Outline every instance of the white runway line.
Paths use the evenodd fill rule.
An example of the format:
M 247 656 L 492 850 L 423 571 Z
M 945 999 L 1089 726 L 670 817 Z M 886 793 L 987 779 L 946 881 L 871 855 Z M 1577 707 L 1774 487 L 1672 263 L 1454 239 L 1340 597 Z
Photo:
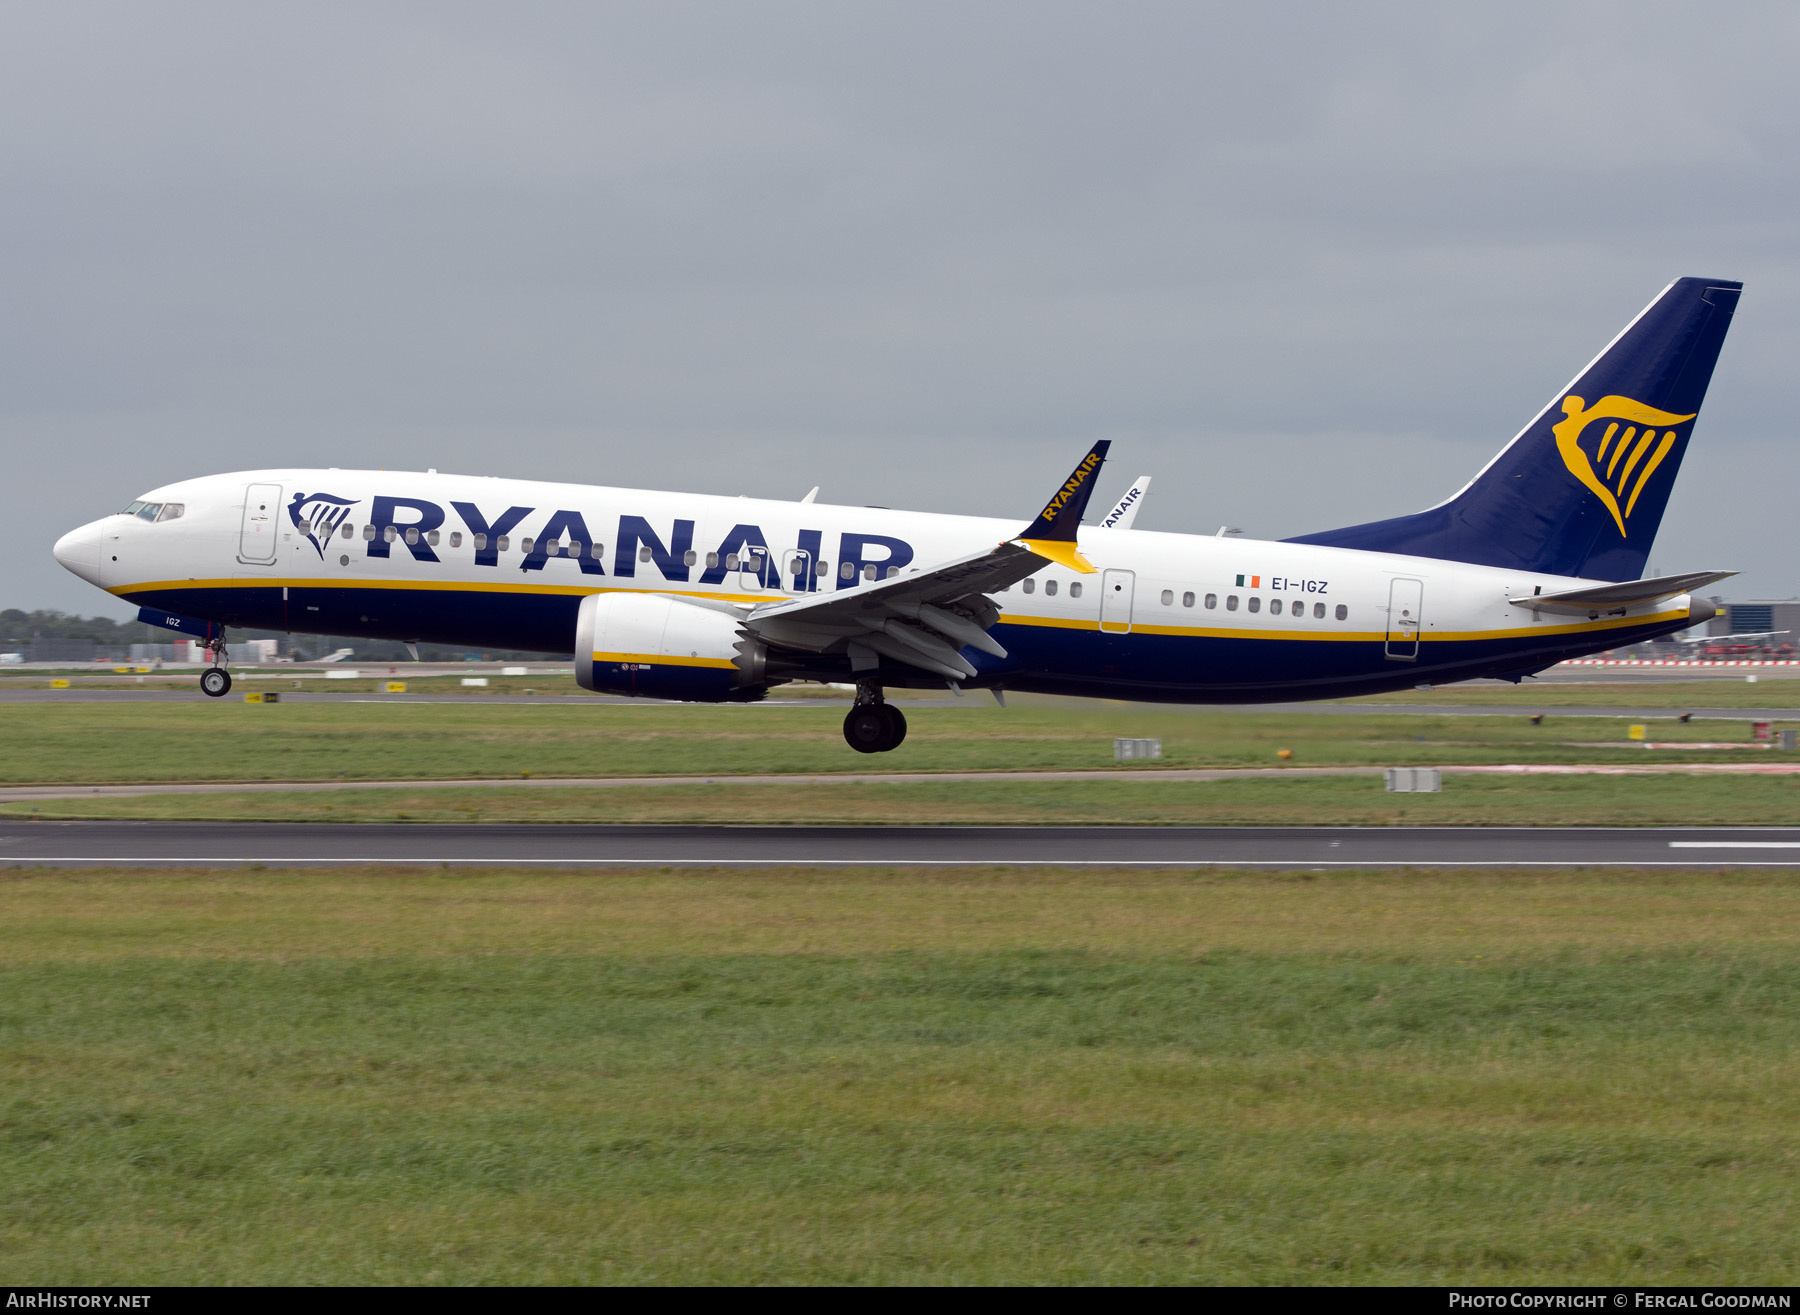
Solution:
M 1669 848 L 1677 849 L 1800 849 L 1800 842 L 1754 841 L 1670 841 Z

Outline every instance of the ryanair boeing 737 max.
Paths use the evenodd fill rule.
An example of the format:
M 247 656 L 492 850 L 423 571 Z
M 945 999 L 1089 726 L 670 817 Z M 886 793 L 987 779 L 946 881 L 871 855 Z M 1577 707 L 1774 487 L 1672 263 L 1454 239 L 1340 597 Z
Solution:
M 859 693 L 843 729 L 852 748 L 876 753 L 899 745 L 906 725 L 884 688 L 958 686 L 1175 702 L 1246 702 L 1341 697 L 1489 676 L 1516 680 L 1562 660 L 1684 629 L 1713 614 L 1692 592 L 1729 574 L 1715 570 L 1640 580 L 1742 285 L 1685 277 L 1670 285 L 1459 493 L 1422 513 L 1274 542 L 1129 529 L 1142 483 L 1101 526 L 1078 530 L 1108 445 L 1096 443 L 1028 526 L 994 519 L 578 485 L 422 473 L 280 469 L 211 476 L 164 486 L 61 538 L 54 556 L 74 574 L 140 606 L 143 620 L 209 641 L 220 656 L 201 679 L 207 694 L 227 692 L 223 637 L 229 626 L 575 654 L 579 684 L 591 690 L 688 701 L 750 701 L 787 681 L 854 682 Z

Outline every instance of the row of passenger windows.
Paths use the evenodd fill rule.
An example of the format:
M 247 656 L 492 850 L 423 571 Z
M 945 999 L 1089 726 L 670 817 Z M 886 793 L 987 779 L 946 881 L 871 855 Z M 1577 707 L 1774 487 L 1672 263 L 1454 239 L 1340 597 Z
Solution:
M 1308 604 L 1303 600 L 1286 601 L 1274 598 L 1267 601 L 1270 615 L 1281 615 L 1285 612 L 1297 619 L 1306 617 Z M 1234 612 L 1239 610 L 1241 601 L 1246 611 L 1253 614 L 1262 611 L 1263 598 L 1253 594 L 1245 601 L 1235 594 L 1224 597 L 1224 610 Z M 1216 593 L 1207 593 L 1200 605 L 1206 610 L 1217 610 L 1221 600 Z M 1313 619 L 1324 620 L 1327 615 L 1327 604 L 1315 601 L 1310 607 Z M 1167 608 L 1175 605 L 1175 590 L 1161 590 L 1160 603 Z M 1058 583 L 1054 578 L 1043 581 L 1043 592 L 1050 597 L 1058 594 Z M 1196 607 L 1197 595 L 1190 591 L 1181 594 L 1181 606 L 1188 608 Z M 1347 605 L 1336 604 L 1331 613 L 1337 621 L 1348 620 Z M 1068 584 L 1068 596 L 1073 599 L 1082 596 L 1082 582 L 1073 581 Z M 1021 591 L 1029 595 L 1035 591 L 1036 581 L 1030 577 L 1021 582 Z M 995 592 L 1008 592 L 1007 587 Z
M 1055 596 L 1058 592 L 1058 581 L 1054 579 L 1046 579 L 1043 583 L 1044 593 L 1048 596 Z M 1081 582 L 1077 581 L 1069 582 L 1068 593 L 1069 598 L 1079 598 L 1082 594 L 1083 587 Z M 1034 578 L 1026 578 L 1021 585 L 1022 592 L 1029 594 L 1034 593 L 1037 583 Z
M 383 531 L 384 542 L 393 543 L 403 539 L 409 546 L 423 541 L 433 547 L 440 545 L 440 530 L 429 530 L 422 535 L 415 526 L 402 530 L 388 525 Z M 552 540 L 542 545 L 547 554 L 580 557 L 590 546 L 574 540 Z M 882 568 L 870 563 L 862 568 L 863 577 L 870 581 L 898 576 L 900 568 L 893 566 Z M 725 569 L 733 571 L 754 565 L 754 555 L 724 554 Z M 842 562 L 839 567 L 839 577 L 846 581 L 856 578 L 857 567 L 855 562 Z M 487 550 L 491 539 L 484 532 L 470 535 L 471 545 L 478 551 Z M 500 535 L 493 539 L 493 548 L 502 552 L 511 550 L 510 536 Z M 520 549 L 528 555 L 540 545 L 528 535 L 520 540 Z M 688 549 L 682 556 L 683 565 L 691 567 L 699 563 L 699 553 Z M 830 561 L 819 558 L 814 567 L 816 576 L 829 576 Z M 377 529 L 373 524 L 361 526 L 361 539 L 373 542 Z M 448 535 L 450 548 L 462 547 L 464 535 L 457 530 Z M 639 546 L 639 562 L 652 562 L 654 552 L 647 546 Z M 710 552 L 705 555 L 707 569 L 720 566 L 720 553 Z M 354 525 L 344 524 L 339 535 L 346 540 L 356 537 L 357 529 Z M 605 545 L 597 542 L 590 547 L 594 559 L 603 558 Z M 1080 586 L 1076 583 L 1071 590 L 1072 596 L 1079 596 Z M 1054 594 L 1056 586 L 1052 582 L 1046 591 Z
M 581 541 L 551 541 L 542 546 L 548 554 L 581 557 L 585 546 Z M 872 564 L 863 567 L 863 577 L 870 581 L 897 576 L 898 567 L 880 568 Z M 725 568 L 734 572 L 754 560 L 732 552 L 724 557 Z M 856 577 L 856 563 L 843 561 L 838 569 L 840 578 L 847 581 Z M 473 547 L 480 552 L 489 546 L 489 535 L 477 533 L 470 536 Z M 1286 609 L 1297 619 L 1305 616 L 1306 602 L 1297 599 Z M 1060 583 L 1055 579 L 1045 579 L 1042 589 L 1047 596 L 1057 596 Z M 1250 595 L 1245 610 L 1254 614 L 1262 610 L 1262 597 Z M 422 539 L 418 528 L 414 527 L 404 530 L 405 543 L 416 544 Z M 394 543 L 402 536 L 397 527 L 387 526 L 383 535 L 385 542 Z M 1083 591 L 1082 581 L 1068 583 L 1068 598 L 1081 598 Z M 1324 620 L 1328 608 L 1323 602 L 1312 603 L 1312 617 Z M 422 537 L 429 546 L 440 545 L 440 531 L 428 530 Z M 493 541 L 496 551 L 509 551 L 510 536 L 500 535 Z M 520 550 L 530 555 L 538 544 L 529 536 L 520 539 Z M 1202 604 L 1206 610 L 1218 609 L 1219 596 L 1208 592 Z M 1237 611 L 1241 601 L 1236 594 L 1224 598 L 1225 611 Z M 1283 615 L 1284 600 L 1269 599 L 1269 614 Z M 1190 609 L 1196 605 L 1196 594 L 1190 591 L 1182 593 L 1181 605 Z M 1036 578 L 1025 578 L 1020 587 L 1026 595 L 1036 592 Z M 688 549 L 683 555 L 684 566 L 696 566 L 699 554 Z M 1163 606 L 1174 606 L 1175 591 L 1164 589 L 1160 600 Z M 648 564 L 654 555 L 648 546 L 639 546 L 639 561 Z M 449 534 L 449 547 L 462 547 L 463 533 L 454 531 Z M 821 558 L 816 564 L 817 576 L 829 576 L 829 562 Z M 366 542 L 375 539 L 376 526 L 364 525 L 361 536 Z M 340 535 L 347 540 L 356 536 L 356 526 L 344 524 Z M 719 566 L 720 554 L 706 553 L 706 564 L 709 569 Z M 1335 620 L 1347 620 L 1347 607 L 1339 603 L 1334 610 Z M 594 559 L 603 557 L 604 543 L 591 544 Z M 136 508 L 158 504 L 133 504 L 128 514 L 143 514 Z M 179 504 L 169 504 L 177 517 L 182 510 Z
M 1307 606 L 1305 600 L 1293 600 L 1285 604 L 1285 609 L 1297 619 L 1306 616 Z M 1313 619 L 1326 619 L 1327 604 L 1316 601 L 1310 606 Z M 1260 596 L 1250 595 L 1244 609 L 1251 613 L 1260 612 L 1263 601 Z M 1268 609 L 1271 615 L 1281 615 L 1284 611 L 1284 599 L 1275 598 L 1268 600 Z M 1241 602 L 1238 595 L 1227 595 L 1224 601 L 1225 611 L 1237 611 Z M 1209 593 L 1204 596 L 1203 606 L 1207 610 L 1215 610 L 1219 602 L 1218 595 Z M 1173 606 L 1175 601 L 1174 590 L 1162 590 L 1160 600 L 1163 606 Z M 1347 605 L 1337 604 L 1333 610 L 1334 619 L 1342 621 L 1348 618 Z M 1196 595 L 1192 592 L 1184 592 L 1181 598 L 1182 607 L 1195 607 Z

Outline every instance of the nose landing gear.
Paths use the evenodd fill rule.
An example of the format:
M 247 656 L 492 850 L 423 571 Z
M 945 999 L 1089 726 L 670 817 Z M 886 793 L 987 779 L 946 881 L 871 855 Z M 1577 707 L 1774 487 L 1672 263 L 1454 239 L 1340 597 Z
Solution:
M 858 752 L 871 753 L 891 751 L 903 741 L 907 732 L 906 720 L 899 709 L 883 702 L 879 686 L 859 683 L 856 703 L 845 718 L 843 732 L 847 743 Z
M 225 644 L 222 630 L 219 639 L 213 650 L 215 665 L 203 672 L 200 678 L 201 691 L 211 697 L 221 697 L 229 692 L 232 682 L 224 664 L 229 660 Z

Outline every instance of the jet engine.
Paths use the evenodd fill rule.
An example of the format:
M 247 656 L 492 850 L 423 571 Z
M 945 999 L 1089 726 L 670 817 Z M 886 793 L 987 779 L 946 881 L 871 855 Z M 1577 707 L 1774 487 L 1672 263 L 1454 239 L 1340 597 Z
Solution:
M 580 605 L 575 644 L 575 672 L 580 686 L 598 692 L 698 702 L 755 701 L 767 693 L 766 645 L 742 629 L 739 616 L 664 595 L 617 592 L 587 596 Z

